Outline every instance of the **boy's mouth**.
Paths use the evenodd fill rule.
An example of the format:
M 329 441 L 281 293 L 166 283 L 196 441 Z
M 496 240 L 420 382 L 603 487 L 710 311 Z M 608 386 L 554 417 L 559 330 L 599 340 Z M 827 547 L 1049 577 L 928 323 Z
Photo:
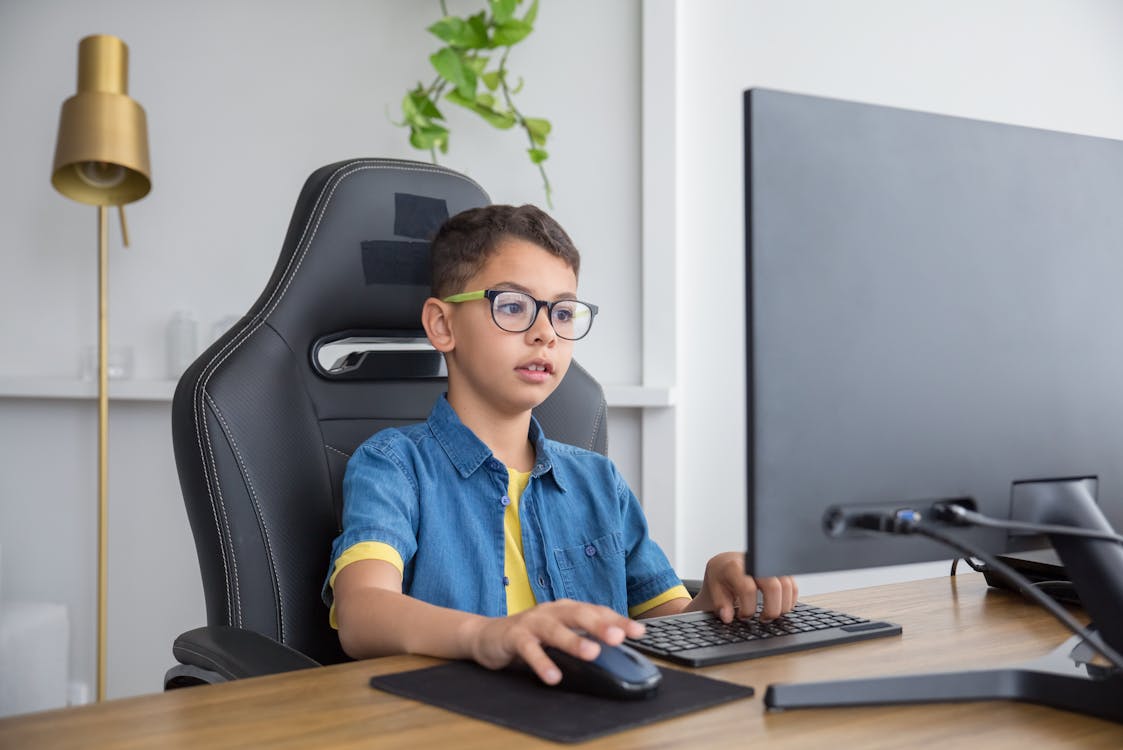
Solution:
M 550 362 L 543 360 L 534 360 L 534 361 L 520 365 L 515 368 L 523 377 L 538 382 L 547 379 L 553 372 L 553 366 Z

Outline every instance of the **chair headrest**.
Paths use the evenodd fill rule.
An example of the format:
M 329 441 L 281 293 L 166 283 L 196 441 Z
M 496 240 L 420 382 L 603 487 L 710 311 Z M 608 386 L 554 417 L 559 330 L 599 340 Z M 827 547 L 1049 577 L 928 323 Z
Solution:
M 420 321 L 421 304 L 429 294 L 429 243 L 437 228 L 450 215 L 491 202 L 485 191 L 472 179 L 439 165 L 392 159 L 352 159 L 320 168 L 307 179 L 296 205 L 278 262 L 266 287 L 247 315 L 269 324 L 296 352 L 310 352 L 313 343 L 326 336 L 338 334 L 424 336 Z

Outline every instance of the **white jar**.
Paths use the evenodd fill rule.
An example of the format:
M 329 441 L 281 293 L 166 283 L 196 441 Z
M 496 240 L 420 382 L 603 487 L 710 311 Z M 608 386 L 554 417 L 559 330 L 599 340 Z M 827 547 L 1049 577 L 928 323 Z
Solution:
M 198 354 L 198 343 L 197 322 L 193 314 L 188 311 L 181 310 L 174 313 L 168 324 L 167 335 L 167 355 L 168 377 L 177 381 L 187 367 L 192 363 Z

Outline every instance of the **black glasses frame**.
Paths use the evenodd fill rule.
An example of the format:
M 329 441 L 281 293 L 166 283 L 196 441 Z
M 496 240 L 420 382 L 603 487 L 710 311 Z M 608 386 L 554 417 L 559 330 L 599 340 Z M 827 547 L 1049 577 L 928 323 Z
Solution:
M 457 303 L 481 299 L 488 299 L 493 321 L 501 330 L 513 333 L 522 333 L 533 327 L 543 306 L 547 309 L 549 322 L 556 335 L 563 339 L 573 341 L 579 340 L 585 337 L 591 329 L 593 321 L 599 310 L 597 305 L 580 300 L 572 299 L 565 299 L 552 302 L 537 299 L 528 293 L 510 289 L 489 289 L 472 292 L 467 292 L 443 298 L 445 302 Z M 500 324 L 496 316 L 495 301 L 498 296 L 506 293 L 518 294 L 531 300 L 535 306 L 535 314 L 524 328 L 514 330 L 507 328 Z M 589 309 L 590 313 L 589 327 L 579 336 L 575 338 L 571 338 L 560 333 L 554 324 L 553 311 L 556 305 L 575 302 L 580 303 Z

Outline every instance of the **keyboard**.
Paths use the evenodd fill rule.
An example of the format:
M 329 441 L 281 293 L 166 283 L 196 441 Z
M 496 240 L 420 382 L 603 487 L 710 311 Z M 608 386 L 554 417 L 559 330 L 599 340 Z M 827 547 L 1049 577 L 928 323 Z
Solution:
M 759 611 L 754 617 L 725 624 L 712 613 L 692 612 L 643 620 L 647 631 L 642 639 L 628 639 L 629 645 L 646 654 L 686 666 L 699 667 L 875 638 L 898 635 L 903 631 L 900 625 L 882 621 L 875 621 L 798 602 L 792 611 L 770 622 L 759 621 Z

